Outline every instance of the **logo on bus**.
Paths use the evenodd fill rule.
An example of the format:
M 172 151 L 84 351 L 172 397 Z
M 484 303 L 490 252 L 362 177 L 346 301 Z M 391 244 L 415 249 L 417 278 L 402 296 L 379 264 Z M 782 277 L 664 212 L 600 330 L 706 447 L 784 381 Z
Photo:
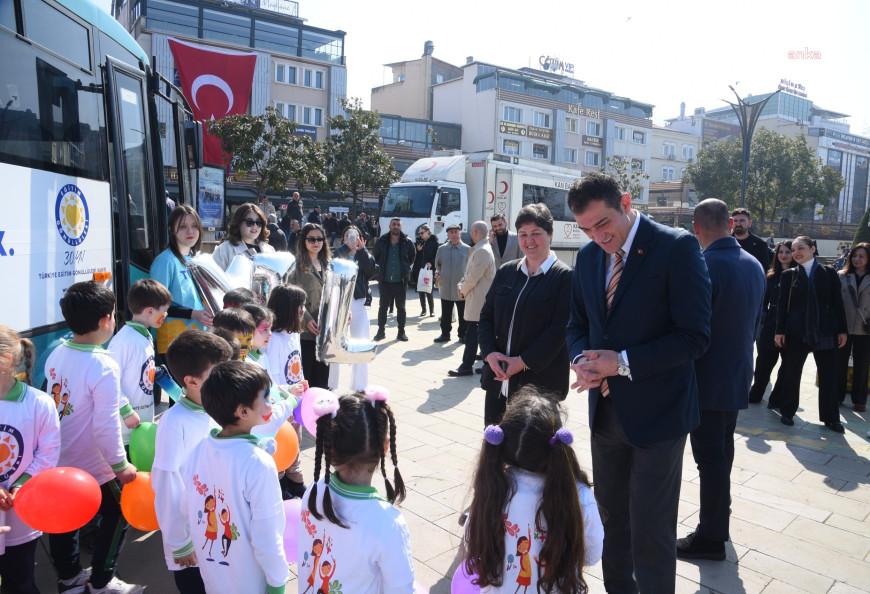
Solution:
M 59 233 L 64 241 L 71 246 L 77 246 L 83 242 L 89 229 L 89 209 L 83 193 L 75 184 L 67 184 L 61 188 L 56 200 L 55 215 L 56 225 Z

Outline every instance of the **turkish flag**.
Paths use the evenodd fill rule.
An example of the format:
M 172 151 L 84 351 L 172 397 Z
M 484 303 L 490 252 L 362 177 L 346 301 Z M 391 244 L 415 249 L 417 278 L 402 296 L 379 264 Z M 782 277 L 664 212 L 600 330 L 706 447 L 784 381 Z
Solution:
M 192 44 L 175 39 L 169 39 L 168 43 L 173 54 L 183 93 L 192 107 L 195 119 L 204 122 L 221 119 L 227 116 L 246 113 L 252 86 L 257 54 L 232 52 Z M 203 160 L 208 163 L 224 163 L 220 142 L 217 138 L 206 132 L 203 139 Z

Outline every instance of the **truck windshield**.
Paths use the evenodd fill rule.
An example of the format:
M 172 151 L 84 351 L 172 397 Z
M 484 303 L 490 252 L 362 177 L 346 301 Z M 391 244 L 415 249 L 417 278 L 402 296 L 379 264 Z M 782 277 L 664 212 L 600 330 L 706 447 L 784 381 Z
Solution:
M 393 216 L 427 218 L 432 215 L 432 207 L 436 188 L 432 186 L 406 186 L 404 187 L 392 187 L 385 198 L 383 208 L 381 212 L 381 217 L 389 217 Z

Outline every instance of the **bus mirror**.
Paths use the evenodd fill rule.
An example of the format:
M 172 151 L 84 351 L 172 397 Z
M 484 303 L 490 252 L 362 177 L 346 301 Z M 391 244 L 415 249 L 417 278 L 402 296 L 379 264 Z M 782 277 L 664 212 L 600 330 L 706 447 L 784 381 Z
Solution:
M 203 134 L 203 127 L 201 122 L 198 121 L 184 122 L 184 146 L 190 168 L 193 169 L 200 169 L 203 165 L 203 148 L 202 144 Z

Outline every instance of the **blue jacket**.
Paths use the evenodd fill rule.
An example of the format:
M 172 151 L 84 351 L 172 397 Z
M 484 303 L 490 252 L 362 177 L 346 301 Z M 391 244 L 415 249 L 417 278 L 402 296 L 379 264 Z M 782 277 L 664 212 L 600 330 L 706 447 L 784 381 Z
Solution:
M 579 251 L 573 274 L 570 320 L 566 331 L 570 361 L 587 349 L 626 350 L 632 378 L 618 376 L 607 378 L 613 405 L 628 440 L 637 446 L 686 435 L 700 423 L 694 363 L 708 348 L 710 337 L 711 292 L 709 275 L 696 238 L 684 231 L 668 228 L 640 215 L 641 219 L 610 309 L 606 308 L 604 283 L 609 261 L 608 255 L 592 241 Z M 599 388 L 589 390 L 589 425 L 593 428 Z
M 711 342 L 708 351 L 695 362 L 701 410 L 733 411 L 747 408 L 749 392 L 753 375 L 753 343 L 761 318 L 766 282 L 763 270 L 757 259 L 750 253 L 742 249 L 734 237 L 725 237 L 714 242 L 703 251 L 712 284 Z

